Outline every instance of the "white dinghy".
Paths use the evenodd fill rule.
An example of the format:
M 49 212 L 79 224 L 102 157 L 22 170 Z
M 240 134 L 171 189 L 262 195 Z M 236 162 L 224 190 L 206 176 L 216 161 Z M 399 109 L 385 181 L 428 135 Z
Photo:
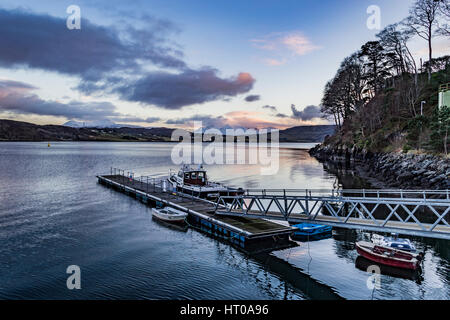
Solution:
M 167 207 L 163 208 L 152 208 L 152 215 L 157 218 L 163 221 L 173 223 L 184 223 L 186 218 L 188 214 L 179 210 L 174 209 L 170 207 Z

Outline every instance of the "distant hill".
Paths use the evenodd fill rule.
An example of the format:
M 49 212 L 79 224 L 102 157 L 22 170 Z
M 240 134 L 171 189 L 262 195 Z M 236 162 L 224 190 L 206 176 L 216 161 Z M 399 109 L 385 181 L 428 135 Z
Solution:
M 326 136 L 330 136 L 334 134 L 336 126 L 332 125 L 318 125 L 314 126 L 298 126 L 279 131 L 280 142 L 323 142 Z
M 54 125 L 38 125 L 30 123 L 10 120 L 0 120 L 0 141 L 170 141 L 171 134 L 174 129 L 166 128 L 129 128 L 125 127 L 117 128 L 75 128 L 66 126 Z
M 135 127 L 117 127 L 109 128 L 87 127 L 75 127 L 56 125 L 38 125 L 30 123 L 10 120 L 0 120 L 0 141 L 170 141 L 172 133 L 175 129 L 162 127 L 151 128 Z M 334 133 L 334 126 L 330 125 L 323 125 L 319 126 L 299 126 L 279 131 L 280 142 L 322 142 L 326 136 Z
M 63 126 L 71 127 L 76 128 L 85 128 L 83 127 L 92 128 L 120 128 L 124 127 L 135 128 L 143 128 L 142 126 L 138 126 L 125 124 L 116 123 L 110 120 L 87 121 L 78 121 L 70 120 L 63 124 Z

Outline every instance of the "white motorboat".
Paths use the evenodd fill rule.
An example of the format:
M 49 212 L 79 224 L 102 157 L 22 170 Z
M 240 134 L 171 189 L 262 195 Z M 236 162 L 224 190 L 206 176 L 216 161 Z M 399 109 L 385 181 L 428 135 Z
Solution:
M 169 181 L 172 185 L 173 190 L 197 197 L 213 200 L 221 196 L 235 196 L 244 194 L 244 190 L 241 188 L 232 188 L 216 182 L 209 181 L 205 169 L 200 165 L 198 169 L 194 169 L 187 165 L 183 165 L 177 173 L 170 173 L 169 177 Z
M 157 218 L 163 221 L 173 223 L 184 223 L 186 218 L 187 218 L 188 214 L 185 212 L 168 207 L 164 207 L 166 208 L 152 208 L 152 215 Z

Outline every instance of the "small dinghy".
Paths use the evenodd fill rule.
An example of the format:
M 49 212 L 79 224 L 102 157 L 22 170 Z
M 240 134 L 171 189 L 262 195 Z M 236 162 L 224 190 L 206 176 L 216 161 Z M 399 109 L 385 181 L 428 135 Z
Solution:
M 179 210 L 174 209 L 169 207 L 164 207 L 166 208 L 152 208 L 152 215 L 157 218 L 163 221 L 173 223 L 184 223 L 186 218 L 188 214 Z
M 373 234 L 371 239 L 373 243 L 374 243 L 378 245 L 385 246 L 404 251 L 415 253 L 416 249 L 409 239 L 400 238 L 395 234 L 394 233 L 392 237 L 385 237 L 377 234 Z
M 385 265 L 400 268 L 406 269 L 415 270 L 420 266 L 420 263 L 423 258 L 423 254 L 417 254 L 385 246 L 379 245 L 369 242 L 364 241 L 360 241 L 356 243 L 356 247 L 358 254 L 374 262 Z
M 304 241 L 313 240 L 318 240 L 331 237 L 332 235 L 332 227 L 330 226 L 316 224 L 306 223 L 302 223 L 293 225 L 291 225 L 299 230 L 293 233 L 291 237 L 296 240 Z

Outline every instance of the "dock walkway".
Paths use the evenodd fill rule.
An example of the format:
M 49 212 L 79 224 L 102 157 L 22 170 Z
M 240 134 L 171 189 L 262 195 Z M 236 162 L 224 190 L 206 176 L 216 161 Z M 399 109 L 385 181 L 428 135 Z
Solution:
M 161 205 L 169 206 L 188 213 L 190 223 L 194 223 L 202 227 L 207 232 L 220 237 L 235 240 L 232 242 L 238 242 L 239 246 L 248 248 L 252 241 L 257 239 L 260 246 L 265 243 L 266 248 L 277 249 L 284 247 L 288 247 L 289 236 L 295 229 L 295 228 L 270 221 L 249 217 L 235 217 L 219 215 L 215 214 L 217 203 L 186 194 L 170 190 L 169 184 L 162 179 L 155 179 L 146 177 L 134 178 L 130 178 L 123 175 L 112 175 L 101 175 L 97 176 L 99 183 L 103 184 L 130 195 L 143 202 L 155 205 Z

